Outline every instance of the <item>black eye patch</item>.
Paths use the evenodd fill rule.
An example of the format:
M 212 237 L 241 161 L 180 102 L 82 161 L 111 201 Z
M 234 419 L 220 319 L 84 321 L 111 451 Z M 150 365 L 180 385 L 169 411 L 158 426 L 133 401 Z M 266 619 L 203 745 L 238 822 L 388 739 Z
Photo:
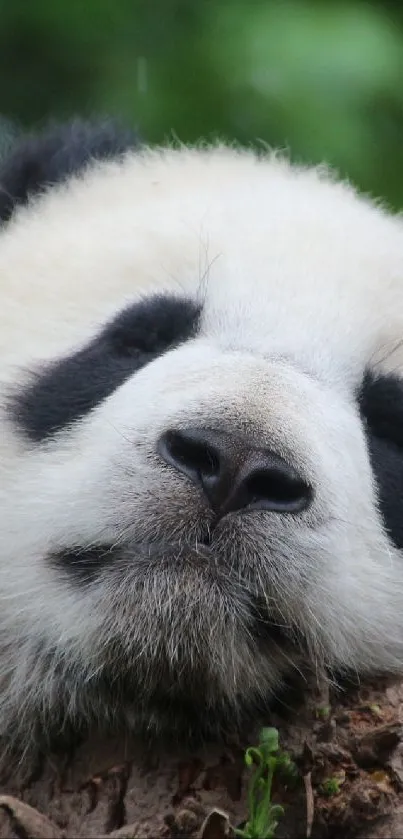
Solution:
M 358 399 L 359 406 L 366 432 L 370 460 L 377 484 L 379 503 L 386 529 L 396 547 L 403 549 L 403 379 L 391 374 L 378 376 L 372 373 L 366 373 Z
M 9 410 L 13 420 L 33 442 L 41 442 L 87 414 L 137 371 L 151 361 L 196 335 L 200 316 L 200 307 L 193 300 L 162 295 L 156 295 L 151 298 L 132 305 L 120 312 L 114 320 L 106 325 L 92 341 L 71 355 L 60 359 L 33 374 L 29 383 L 12 401 Z

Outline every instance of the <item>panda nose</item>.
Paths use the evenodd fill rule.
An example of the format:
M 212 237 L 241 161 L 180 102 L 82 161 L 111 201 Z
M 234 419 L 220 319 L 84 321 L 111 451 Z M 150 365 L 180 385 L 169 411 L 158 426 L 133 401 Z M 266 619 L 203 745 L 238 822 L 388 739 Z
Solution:
M 295 469 L 280 456 L 266 449 L 251 446 L 244 439 L 225 432 L 207 429 L 192 428 L 183 430 L 172 429 L 162 435 L 158 443 L 158 452 L 165 462 L 186 476 L 202 489 L 215 513 L 222 516 L 229 512 L 241 510 L 263 510 L 285 514 L 300 512 L 308 506 L 312 498 L 312 489 Z

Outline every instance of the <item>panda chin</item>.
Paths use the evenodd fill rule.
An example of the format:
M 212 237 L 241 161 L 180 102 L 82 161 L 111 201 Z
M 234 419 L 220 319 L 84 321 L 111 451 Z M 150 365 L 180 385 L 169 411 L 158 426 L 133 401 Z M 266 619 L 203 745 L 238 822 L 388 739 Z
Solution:
M 269 681 L 265 683 L 264 674 L 255 687 L 244 692 L 242 685 L 234 692 L 222 689 L 206 660 L 191 663 L 179 657 L 174 668 L 170 662 L 157 660 L 152 664 L 159 676 L 148 681 L 151 662 L 139 664 L 128 659 L 121 659 L 119 667 L 113 662 L 109 661 L 89 688 L 85 704 L 90 703 L 95 713 L 94 718 L 98 727 L 102 728 L 103 718 L 112 716 L 136 736 L 144 737 L 151 741 L 170 742 L 174 740 L 182 744 L 196 745 L 208 740 L 215 740 L 245 731 L 260 718 L 267 718 L 275 704 L 287 704 L 290 689 L 300 685 L 306 679 L 299 667 L 284 672 L 274 685 Z M 269 623 L 254 626 L 257 658 L 260 645 L 273 649 L 273 666 L 278 667 L 279 661 L 284 660 L 300 662 L 301 658 L 299 653 L 279 627 Z
M 92 590 L 104 620 L 97 637 L 99 677 L 90 681 L 91 692 L 105 696 L 105 708 L 119 702 L 125 708 L 141 708 L 144 718 L 169 717 L 170 727 L 183 717 L 185 728 L 195 713 L 228 719 L 239 713 L 239 708 L 253 708 L 267 689 L 262 682 L 245 702 L 242 696 L 242 670 L 246 673 L 261 658 L 282 669 L 299 656 L 302 645 L 278 617 L 270 613 L 265 598 L 240 581 L 238 572 L 230 569 L 230 557 L 218 549 L 213 534 L 209 545 L 165 542 L 127 544 L 123 546 L 104 545 L 87 549 L 77 547 L 53 553 L 47 561 L 76 588 L 87 587 Z M 214 635 L 220 646 L 220 663 L 210 656 Z M 245 656 L 235 663 L 230 659 L 241 646 Z M 240 686 L 228 690 L 231 680 Z M 272 691 L 268 682 L 267 695 Z

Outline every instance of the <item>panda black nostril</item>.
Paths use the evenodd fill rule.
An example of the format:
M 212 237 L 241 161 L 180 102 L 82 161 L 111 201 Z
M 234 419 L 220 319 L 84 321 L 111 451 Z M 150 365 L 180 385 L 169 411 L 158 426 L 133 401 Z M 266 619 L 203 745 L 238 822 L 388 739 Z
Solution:
M 220 459 L 218 453 L 213 446 L 201 441 L 191 434 L 177 431 L 169 431 L 161 439 L 159 445 L 159 451 L 165 458 L 167 462 L 186 473 L 200 476 L 201 479 L 207 479 L 213 477 L 219 473 L 220 469 Z
M 291 467 L 282 462 L 281 465 L 273 466 L 264 470 L 258 470 L 247 480 L 246 485 L 247 491 L 250 498 L 249 506 L 263 506 L 277 512 L 298 512 L 308 505 L 311 495 L 311 489 L 294 471 Z

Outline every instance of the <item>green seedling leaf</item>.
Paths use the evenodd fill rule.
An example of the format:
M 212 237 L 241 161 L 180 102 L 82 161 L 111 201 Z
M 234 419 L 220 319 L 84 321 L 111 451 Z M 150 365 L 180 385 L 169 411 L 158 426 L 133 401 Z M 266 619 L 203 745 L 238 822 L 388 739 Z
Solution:
M 296 768 L 287 754 L 280 751 L 278 731 L 273 728 L 264 728 L 260 734 L 258 747 L 249 747 L 245 753 L 245 764 L 252 772 L 249 783 L 247 800 L 248 804 L 248 820 L 242 829 L 234 829 L 235 835 L 243 839 L 273 839 L 279 820 L 284 814 L 283 806 L 277 804 L 273 804 L 271 800 L 272 784 L 275 773 L 279 771 L 290 776 L 295 776 Z

